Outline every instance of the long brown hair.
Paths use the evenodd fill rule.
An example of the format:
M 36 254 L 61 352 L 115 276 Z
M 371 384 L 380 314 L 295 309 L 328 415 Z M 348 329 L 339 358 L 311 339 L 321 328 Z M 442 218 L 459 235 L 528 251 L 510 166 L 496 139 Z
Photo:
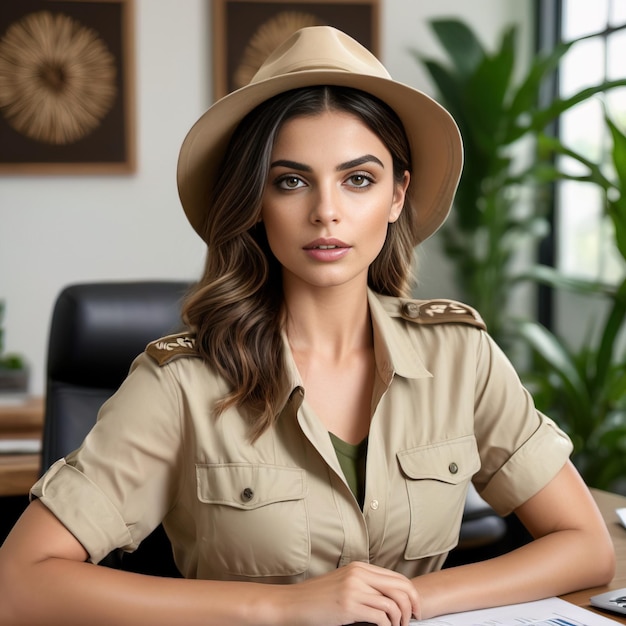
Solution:
M 251 440 L 255 439 L 271 425 L 279 413 L 284 364 L 281 310 L 283 300 L 281 267 L 269 248 L 264 227 L 260 221 L 262 197 L 267 180 L 271 153 L 276 136 L 284 122 L 294 117 L 315 115 L 327 110 L 348 112 L 358 117 L 382 140 L 392 155 L 395 181 L 400 184 L 406 170 L 411 170 L 410 150 L 402 124 L 396 114 L 385 104 L 369 94 L 351 88 L 321 86 L 293 90 L 276 96 L 260 105 L 241 121 L 229 143 L 207 213 L 203 235 L 209 246 L 203 276 L 183 305 L 183 319 L 195 333 L 197 348 L 203 357 L 227 382 L 230 391 L 215 406 L 217 416 L 230 406 L 237 406 L 246 411 L 251 421 Z M 404 209 L 396 222 L 390 224 L 383 248 L 369 269 L 368 284 L 374 291 L 391 296 L 407 295 L 410 287 L 414 235 L 414 215 L 406 199 Z

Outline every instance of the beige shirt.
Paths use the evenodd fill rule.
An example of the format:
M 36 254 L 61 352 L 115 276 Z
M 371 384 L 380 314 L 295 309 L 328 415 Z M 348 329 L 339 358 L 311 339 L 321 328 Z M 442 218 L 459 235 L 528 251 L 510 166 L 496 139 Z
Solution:
M 155 343 L 137 358 L 126 381 L 100 412 L 98 423 L 78 450 L 55 464 L 31 490 L 81 542 L 95 563 L 116 547 L 132 551 L 162 520 L 169 535 L 180 570 L 185 577 L 272 582 L 296 582 L 356 560 L 366 561 L 413 576 L 439 568 L 458 538 L 467 487 L 471 479 L 483 497 L 503 515 L 510 512 L 546 485 L 565 463 L 571 451 L 571 442 L 551 421 L 537 411 L 509 362 L 483 329 L 479 317 L 468 307 L 447 301 L 415 301 L 370 295 L 377 371 L 367 458 L 365 504 L 360 508 L 344 478 L 328 434 L 307 403 L 302 383 L 288 348 L 283 409 L 275 425 L 251 445 L 244 416 L 232 408 L 217 419 L 212 416 L 212 405 L 227 392 L 225 383 L 193 351 L 191 336 L 172 336 Z

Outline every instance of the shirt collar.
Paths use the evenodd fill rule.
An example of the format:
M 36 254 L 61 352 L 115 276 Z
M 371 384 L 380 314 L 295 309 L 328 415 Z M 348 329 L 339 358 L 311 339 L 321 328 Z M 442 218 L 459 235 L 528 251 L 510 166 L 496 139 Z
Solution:
M 401 301 L 396 298 L 383 296 L 368 289 L 368 301 L 372 320 L 376 365 L 379 376 L 388 385 L 395 374 L 407 378 L 424 378 L 433 376 L 425 366 L 417 351 L 406 326 L 407 322 L 400 318 Z M 284 372 L 281 406 L 285 406 L 290 401 L 294 400 L 299 408 L 303 398 L 304 386 L 298 370 L 285 332 L 283 330 L 282 335 L 284 350 Z
M 296 410 L 301 405 L 304 394 L 304 386 L 298 369 L 295 362 L 287 336 L 284 329 L 281 334 L 283 343 L 284 367 L 283 383 L 281 392 L 282 396 L 280 406 L 285 407 L 287 403 L 293 400 L 297 403 Z
M 406 378 L 424 378 L 432 376 L 424 364 L 415 346 L 414 341 L 409 332 L 406 321 L 401 319 L 401 300 L 393 297 L 380 295 L 368 289 L 368 298 L 374 334 L 374 342 L 377 367 L 382 378 L 388 383 L 393 373 Z

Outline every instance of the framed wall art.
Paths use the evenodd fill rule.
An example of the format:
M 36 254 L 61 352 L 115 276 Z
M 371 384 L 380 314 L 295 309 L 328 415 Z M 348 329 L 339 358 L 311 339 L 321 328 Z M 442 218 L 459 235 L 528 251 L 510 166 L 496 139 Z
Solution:
M 134 68 L 133 31 L 133 0 L 21 0 L 17 2 L 0 2 L 0 174 L 68 174 L 91 173 L 114 174 L 129 173 L 135 171 Z
M 305 26 L 330 25 L 346 32 L 375 54 L 379 55 L 379 32 L 380 0 L 319 0 L 315 1 L 301 0 L 213 0 L 213 98 L 216 100 L 234 90 L 247 84 L 268 54 L 295 31 Z

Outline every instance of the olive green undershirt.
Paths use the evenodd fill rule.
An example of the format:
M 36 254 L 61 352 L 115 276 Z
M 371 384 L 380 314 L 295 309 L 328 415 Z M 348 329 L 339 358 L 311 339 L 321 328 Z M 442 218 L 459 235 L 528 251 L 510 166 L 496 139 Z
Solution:
M 340 465 L 349 486 L 362 509 L 364 500 L 365 490 L 365 475 L 367 448 L 367 438 L 358 444 L 350 444 L 346 442 L 329 432 L 330 437 Z

